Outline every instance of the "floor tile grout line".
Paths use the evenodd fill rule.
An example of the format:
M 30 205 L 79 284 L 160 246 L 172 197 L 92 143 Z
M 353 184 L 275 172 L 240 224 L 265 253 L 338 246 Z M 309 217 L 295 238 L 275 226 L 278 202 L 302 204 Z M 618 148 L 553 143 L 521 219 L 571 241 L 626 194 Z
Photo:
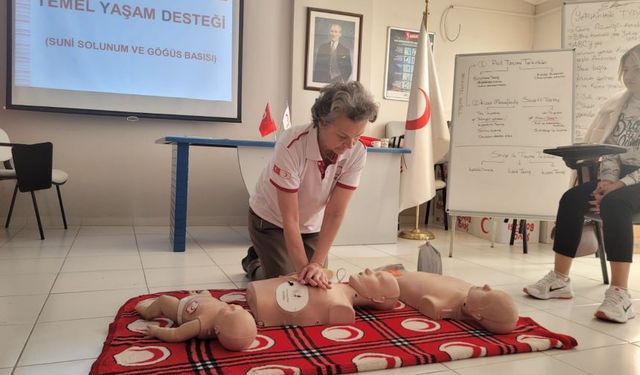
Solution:
M 544 311 L 543 309 L 543 312 L 547 313 L 557 318 L 560 318 L 585 328 L 596 331 L 605 335 L 622 341 L 629 344 L 633 343 L 629 341 L 612 335 L 608 333 L 606 332 L 608 331 L 602 331 L 599 329 L 580 323 L 576 321 L 570 320 L 565 317 L 562 316 L 554 313 L 550 311 Z M 612 324 L 617 324 L 615 323 L 609 323 Z M 612 344 L 615 345 L 620 345 L 618 344 Z
M 52 291 L 61 273 L 69 253 L 78 236 L 80 230 L 79 226 L 77 230 L 76 230 L 74 238 L 65 255 L 64 260 L 61 265 L 52 283 L 46 298 L 44 302 L 41 307 L 24 344 L 14 364 L 11 374 L 13 374 L 18 365 L 31 338 L 34 331 L 52 293 Z
M 209 253 L 201 244 L 197 239 L 194 235 L 193 237 L 189 232 L 189 236 L 190 236 L 192 240 L 207 256 L 223 273 L 230 283 L 231 283 L 237 286 L 237 285 L 229 276 L 224 270 L 224 268 L 219 265 L 212 257 Z M 231 226 L 225 226 L 223 227 L 228 227 L 232 232 L 236 232 L 237 233 Z
M 69 363 L 83 361 L 90 360 L 94 360 L 98 357 L 93 357 L 89 358 L 82 358 L 64 361 L 57 361 L 46 363 L 46 365 L 55 364 Z M 14 370 L 18 369 L 19 368 L 26 368 L 30 367 L 41 366 L 45 364 L 30 364 L 32 365 L 19 366 L 15 366 Z M 13 374 L 13 373 L 14 372 L 10 373 Z
M 135 225 L 132 224 L 132 228 L 136 244 L 136 248 L 138 256 L 138 260 L 141 267 L 145 283 L 145 286 L 147 290 L 147 294 L 150 294 L 150 290 L 146 272 L 142 259 L 140 247 L 138 240 L 138 235 L 136 231 Z

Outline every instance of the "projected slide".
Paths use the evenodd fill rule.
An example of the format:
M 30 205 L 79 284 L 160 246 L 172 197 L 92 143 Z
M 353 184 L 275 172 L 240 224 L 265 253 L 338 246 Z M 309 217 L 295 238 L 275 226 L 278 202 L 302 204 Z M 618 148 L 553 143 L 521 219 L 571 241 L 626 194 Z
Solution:
M 14 86 L 22 87 L 188 99 L 229 102 L 236 100 L 233 85 L 234 46 L 233 41 L 234 19 L 233 0 L 143 0 L 119 1 L 75 0 L 15 0 L 14 25 Z

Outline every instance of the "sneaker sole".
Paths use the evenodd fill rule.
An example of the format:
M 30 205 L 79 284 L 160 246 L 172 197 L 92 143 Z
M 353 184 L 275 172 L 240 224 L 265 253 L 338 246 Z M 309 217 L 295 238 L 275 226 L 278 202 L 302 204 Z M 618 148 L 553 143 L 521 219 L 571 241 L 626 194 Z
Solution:
M 598 311 L 593 315 L 597 318 L 601 320 L 617 323 L 622 324 L 626 323 L 629 319 L 631 319 L 635 318 L 635 315 L 630 317 L 627 317 L 627 320 L 623 321 L 616 320 L 609 317 L 603 312 L 602 311 Z
M 537 296 L 529 292 L 527 288 L 523 288 L 523 292 L 532 297 L 540 300 L 559 299 L 572 299 L 574 295 L 551 295 L 545 298 L 543 297 Z

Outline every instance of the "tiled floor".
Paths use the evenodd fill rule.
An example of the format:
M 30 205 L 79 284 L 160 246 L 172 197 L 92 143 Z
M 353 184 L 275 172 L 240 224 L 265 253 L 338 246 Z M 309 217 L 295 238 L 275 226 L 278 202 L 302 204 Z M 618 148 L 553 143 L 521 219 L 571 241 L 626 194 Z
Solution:
M 168 227 L 84 227 L 65 230 L 46 228 L 46 241 L 38 240 L 37 230 L 30 228 L 0 232 L 0 375 L 17 374 L 86 374 L 99 352 L 117 308 L 129 298 L 141 294 L 179 289 L 242 288 L 247 284 L 239 264 L 249 243 L 246 227 L 190 227 L 186 253 L 171 253 L 168 241 Z M 590 257 L 577 260 L 572 275 L 577 296 L 572 300 L 537 301 L 522 295 L 522 286 L 541 277 L 550 269 L 553 257 L 549 245 L 530 244 L 528 255 L 523 255 L 520 246 L 497 245 L 492 249 L 487 242 L 469 235 L 457 233 L 454 258 L 443 258 L 444 273 L 478 284 L 486 283 L 513 294 L 523 316 L 530 316 L 549 329 L 574 336 L 579 342 L 577 349 L 485 358 L 398 369 L 384 374 L 563 374 L 640 374 L 640 317 L 622 325 L 597 321 L 592 316 L 604 293 L 598 260 Z M 397 244 L 334 247 L 331 252 L 330 265 L 333 269 L 344 268 L 348 274 L 358 272 L 364 267 L 375 267 L 392 263 L 403 263 L 410 271 L 416 268 L 418 242 L 399 239 Z M 431 242 L 445 254 L 448 249 L 448 232 L 433 230 L 438 238 Z M 631 283 L 632 295 L 640 298 L 640 280 L 637 269 L 632 269 Z M 640 312 L 640 300 L 635 299 L 636 310 Z

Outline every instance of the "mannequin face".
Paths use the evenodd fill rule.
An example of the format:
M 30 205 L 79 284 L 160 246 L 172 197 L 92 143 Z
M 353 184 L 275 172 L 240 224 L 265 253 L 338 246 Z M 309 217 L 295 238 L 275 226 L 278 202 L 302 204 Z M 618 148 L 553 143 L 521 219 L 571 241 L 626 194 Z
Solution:
M 321 121 L 318 131 L 319 144 L 321 155 L 325 158 L 331 159 L 335 156 L 342 154 L 356 145 L 360 137 L 365 131 L 367 120 L 354 121 L 343 115 L 341 115 L 333 121 L 328 123 Z
M 635 97 L 640 98 L 640 58 L 639 60 L 635 54 L 631 54 L 625 61 L 622 67 L 622 81 L 629 91 L 631 91 Z
M 349 285 L 353 288 L 363 297 L 372 299 L 376 302 L 385 302 L 386 299 L 395 298 L 399 297 L 399 289 L 397 281 L 389 272 L 374 272 L 369 269 L 366 269 L 357 275 L 350 276 L 349 281 Z
M 489 285 L 484 285 L 483 287 L 477 286 L 472 287 L 469 291 L 465 304 L 466 310 L 474 310 L 481 309 L 486 306 L 489 301 L 489 297 L 493 292 Z
M 482 287 L 473 287 L 470 289 L 463 307 L 463 311 L 477 320 L 484 326 L 494 332 L 503 333 L 509 332 L 514 329 L 518 318 L 518 312 L 509 295 L 503 292 L 491 289 L 487 284 Z

